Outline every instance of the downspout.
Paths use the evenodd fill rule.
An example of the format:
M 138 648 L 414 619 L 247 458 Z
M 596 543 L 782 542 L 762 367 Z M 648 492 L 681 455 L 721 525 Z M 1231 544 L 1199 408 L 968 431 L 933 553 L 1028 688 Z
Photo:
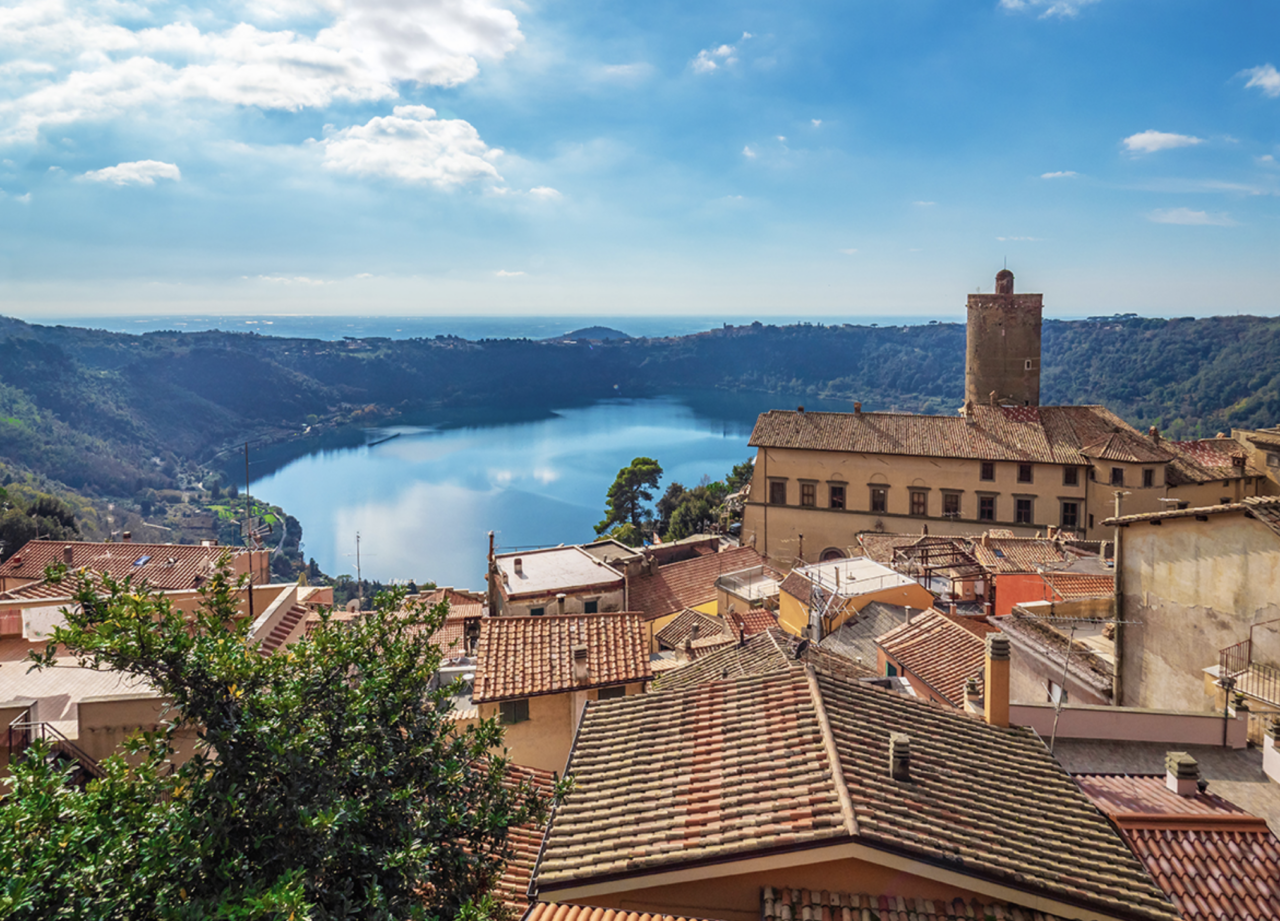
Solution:
M 762 484 L 765 494 L 761 497 L 763 510 L 762 519 L 762 527 L 764 538 L 765 559 L 771 559 L 770 546 L 768 540 L 768 513 L 770 494 L 767 473 L 767 464 L 768 452 L 767 447 L 761 447 L 761 455 L 764 461 L 764 468 L 762 472 Z
M 1113 610 L 1115 620 L 1113 682 L 1113 705 L 1119 707 L 1124 706 L 1124 688 L 1123 673 L 1125 662 L 1125 632 L 1122 534 L 1125 526 L 1117 523 L 1114 529 L 1114 548 L 1113 555 L 1114 589 Z M 1120 517 L 1121 493 L 1117 490 L 1116 499 L 1116 518 Z

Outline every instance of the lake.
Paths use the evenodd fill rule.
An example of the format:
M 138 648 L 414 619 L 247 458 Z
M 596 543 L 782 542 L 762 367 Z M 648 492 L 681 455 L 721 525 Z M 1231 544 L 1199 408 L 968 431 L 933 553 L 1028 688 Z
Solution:
M 664 467 L 663 490 L 672 480 L 694 487 L 704 475 L 717 480 L 754 453 L 746 446 L 758 412 L 792 405 L 794 398 L 762 395 L 700 393 L 654 399 L 609 401 L 551 411 L 539 418 L 483 424 L 401 425 L 363 432 L 367 445 L 320 449 L 301 457 L 254 460 L 276 468 L 264 476 L 254 475 L 253 494 L 284 508 L 303 524 L 303 553 L 331 575 L 356 574 L 356 535 L 359 531 L 363 576 L 377 580 L 409 579 L 478 590 L 483 584 L 488 531 L 493 529 L 500 550 L 590 541 L 603 514 L 606 493 L 619 470 L 637 456 L 653 457 Z M 848 409 L 846 403 L 822 405 L 808 399 L 811 408 Z

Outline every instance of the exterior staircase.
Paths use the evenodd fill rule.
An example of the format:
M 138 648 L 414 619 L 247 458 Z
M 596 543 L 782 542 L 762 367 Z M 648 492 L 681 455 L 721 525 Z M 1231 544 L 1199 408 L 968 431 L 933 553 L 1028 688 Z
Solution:
M 28 709 L 11 722 L 8 728 L 8 744 L 10 763 L 24 756 L 34 741 L 43 740 L 50 742 L 49 761 L 60 766 L 75 765 L 68 777 L 68 781 L 71 785 L 83 788 L 91 779 L 100 779 L 106 776 L 98 762 L 51 724 L 43 721 L 32 720 Z
M 258 648 L 258 653 L 265 656 L 271 655 L 285 643 L 294 632 L 299 623 L 308 615 L 309 609 L 304 605 L 295 603 L 284 614 L 268 634 Z

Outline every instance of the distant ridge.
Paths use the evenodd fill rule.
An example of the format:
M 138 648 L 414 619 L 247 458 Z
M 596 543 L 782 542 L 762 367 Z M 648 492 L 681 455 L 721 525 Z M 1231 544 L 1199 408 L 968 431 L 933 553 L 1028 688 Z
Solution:
M 618 330 L 602 326 L 590 326 L 565 333 L 561 336 L 551 337 L 546 341 L 565 340 L 596 340 L 631 339 L 630 335 Z

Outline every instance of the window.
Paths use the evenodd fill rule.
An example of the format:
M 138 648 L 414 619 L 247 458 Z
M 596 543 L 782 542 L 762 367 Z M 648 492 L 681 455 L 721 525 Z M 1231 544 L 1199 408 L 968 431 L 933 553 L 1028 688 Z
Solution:
M 816 507 L 816 484 L 812 483 L 801 483 L 800 488 L 800 505 L 806 507 Z
M 1150 488 L 1154 486 L 1154 469 L 1143 469 L 1143 488 Z
M 943 517 L 957 518 L 960 517 L 960 501 L 961 497 L 959 493 L 943 493 Z
M 887 487 L 872 486 L 870 490 L 870 511 L 874 513 L 885 513 L 887 510 Z
M 994 481 L 995 477 L 995 470 L 993 462 L 982 462 L 981 466 L 980 479 L 984 481 Z
M 1031 524 L 1033 517 L 1033 500 L 1030 498 L 1017 498 L 1015 501 L 1015 507 L 1016 523 L 1021 524 Z
M 890 677 L 896 676 L 898 674 L 896 665 L 890 662 L 886 662 L 886 675 Z
M 534 607 L 530 609 L 530 616 L 545 616 L 545 607 Z
M 1033 483 L 1033 469 L 1031 464 L 1019 464 L 1018 471 L 1018 483 Z
M 598 700 L 609 700 L 623 698 L 626 694 L 625 686 L 618 686 L 614 687 L 602 688 L 598 691 Z
M 1088 517 L 1088 525 L 1091 530 L 1094 526 L 1094 516 L 1091 512 Z
M 1079 481 L 1079 473 L 1078 468 L 1072 467 L 1066 467 L 1063 472 L 1063 486 L 1077 486 Z
M 1074 529 L 1078 527 L 1079 521 L 1079 506 L 1077 502 L 1071 501 L 1063 501 L 1061 507 L 1061 527 L 1065 529 Z
M 1110 473 L 1110 485 L 1115 486 L 1124 486 L 1124 469 L 1119 467 L 1112 467 Z
M 927 515 L 927 493 L 922 491 L 912 491 L 910 494 L 910 515 L 923 517 Z
M 787 485 L 785 481 L 775 481 L 769 483 L 769 504 L 785 505 L 787 501 Z
M 598 600 L 586 600 L 583 605 L 583 613 L 588 614 L 593 614 L 598 613 L 598 607 L 599 603 Z
M 995 521 L 995 496 L 979 496 L 979 520 L 984 521 Z
M 1280 467 L 1280 454 L 1274 453 L 1268 453 L 1266 456 L 1266 462 L 1268 466 L 1275 467 Z
M 527 699 L 500 701 L 499 708 L 499 719 L 502 724 L 513 724 L 529 720 L 529 703 Z
M 1033 363 L 1031 359 L 1026 359 L 1024 365 L 1024 369 L 1028 371 L 1033 370 Z
M 845 486 L 841 485 L 831 485 L 829 488 L 829 500 L 830 508 L 835 509 L 845 509 Z

